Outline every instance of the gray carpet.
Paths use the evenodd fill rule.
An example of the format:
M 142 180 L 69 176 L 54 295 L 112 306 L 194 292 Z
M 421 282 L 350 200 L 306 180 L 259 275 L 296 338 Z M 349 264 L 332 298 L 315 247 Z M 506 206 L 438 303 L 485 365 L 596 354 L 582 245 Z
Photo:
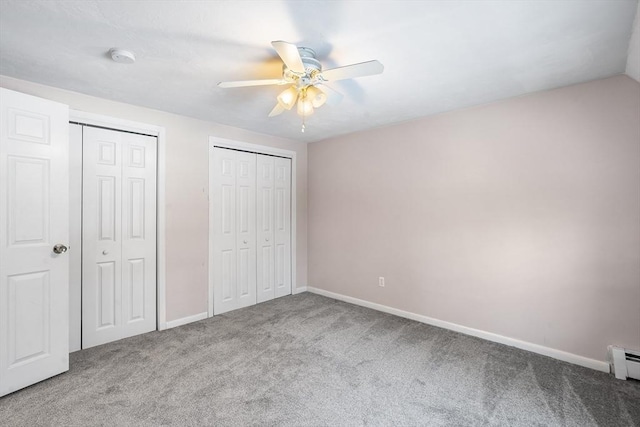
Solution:
M 640 382 L 615 380 L 612 376 L 556 360 L 304 292 L 163 332 L 155 332 L 71 354 L 71 371 L 0 399 L 0 422 L 1 426 L 74 425 L 138 425 L 233 425 L 350 426 L 365 425 L 510 425 L 618 426 L 640 425 Z

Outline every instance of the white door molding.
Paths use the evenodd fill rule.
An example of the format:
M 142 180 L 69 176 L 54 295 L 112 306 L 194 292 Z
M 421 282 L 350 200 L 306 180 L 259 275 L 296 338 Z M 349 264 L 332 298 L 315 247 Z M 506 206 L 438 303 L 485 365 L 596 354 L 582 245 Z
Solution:
M 297 164 L 295 151 L 282 149 L 239 141 L 210 136 L 208 149 L 210 154 L 214 147 L 226 148 L 250 152 L 260 154 L 273 155 L 291 159 L 291 274 L 292 294 L 297 293 L 296 270 L 296 230 L 297 226 L 296 213 L 296 171 Z M 213 317 L 213 274 L 212 270 L 213 260 L 212 232 L 211 215 L 209 215 L 209 272 L 208 313 L 209 317 Z M 212 178 L 210 175 L 209 180 L 209 195 L 212 187 Z M 211 212 L 211 198 L 209 201 L 209 209 Z
M 166 132 L 164 127 L 118 118 L 75 110 L 69 110 L 69 122 L 107 128 L 116 130 L 139 133 L 157 137 L 157 257 L 157 330 L 167 329 L 166 314 L 166 205 L 165 192 L 166 184 L 165 180 L 166 174 Z M 81 227 L 81 224 L 71 224 L 72 227 Z
M 82 245 L 82 227 L 74 225 L 82 223 L 82 156 L 83 126 L 75 124 L 69 124 L 69 131 L 69 215 L 69 331 L 69 353 L 81 350 L 81 322 L 82 306 L 81 295 L 82 261 L 81 253 Z

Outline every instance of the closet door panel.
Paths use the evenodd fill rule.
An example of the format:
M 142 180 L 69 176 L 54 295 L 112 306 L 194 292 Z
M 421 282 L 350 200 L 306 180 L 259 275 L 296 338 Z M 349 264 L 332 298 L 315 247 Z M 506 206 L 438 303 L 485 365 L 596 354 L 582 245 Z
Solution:
M 275 298 L 291 294 L 291 160 L 283 158 L 275 158 L 274 161 L 275 172 L 274 177 L 274 187 L 275 191 L 274 204 L 274 214 L 275 258 L 274 262 L 275 268 Z
M 236 218 L 237 236 L 236 245 L 237 249 L 237 290 L 238 308 L 256 304 L 256 155 L 252 153 L 236 152 L 237 170 L 236 180 L 237 202 Z
M 212 153 L 212 182 L 211 225 L 213 232 L 212 255 L 213 307 L 214 314 L 219 314 L 235 309 L 256 304 L 256 154 L 215 147 Z
M 261 155 L 257 155 L 257 246 L 258 250 L 257 259 L 257 302 L 261 302 L 273 299 L 275 296 L 275 273 L 274 268 L 275 264 L 274 227 L 274 184 L 275 158 L 271 156 Z
M 217 184 L 212 188 L 212 225 L 213 229 L 212 256 L 212 275 L 214 294 L 214 314 L 220 314 L 238 308 L 239 303 L 236 297 L 237 279 L 237 268 L 236 243 L 237 239 L 236 216 L 237 207 L 236 202 L 236 164 L 235 151 L 215 147 L 213 151 L 212 175 Z
M 122 262 L 121 221 L 122 133 L 87 126 L 83 133 L 83 194 L 82 303 L 83 307 L 82 320 L 82 346 L 86 348 L 107 342 L 121 338 L 119 328 L 122 324 L 121 307 L 122 295 L 121 278 Z
M 124 326 L 123 336 L 130 336 L 155 330 L 156 322 L 156 162 L 156 138 L 142 135 L 123 134 L 123 162 L 122 175 L 123 185 L 122 216 L 122 258 L 122 313 Z

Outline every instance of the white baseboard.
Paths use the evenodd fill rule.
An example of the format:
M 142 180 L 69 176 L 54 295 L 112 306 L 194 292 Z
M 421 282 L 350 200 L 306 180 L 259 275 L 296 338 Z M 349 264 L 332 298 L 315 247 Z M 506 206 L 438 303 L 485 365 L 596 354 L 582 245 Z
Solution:
M 610 368 L 609 363 L 592 359 L 555 349 L 524 341 L 519 340 L 488 332 L 452 323 L 409 312 L 383 305 L 308 286 L 306 289 L 309 292 L 372 309 L 427 324 L 506 345 L 511 346 L 566 362 L 600 371 L 610 373 Z
M 201 320 L 208 318 L 208 312 L 204 312 L 195 315 L 189 316 L 182 318 L 166 322 L 164 325 L 161 324 L 159 329 L 162 330 L 168 329 L 184 325 Z
M 208 312 L 205 312 L 166 322 L 160 323 L 158 329 L 160 331 L 180 326 L 208 318 Z M 292 288 L 292 295 L 302 293 L 307 291 L 307 287 L 306 286 L 302 287 Z

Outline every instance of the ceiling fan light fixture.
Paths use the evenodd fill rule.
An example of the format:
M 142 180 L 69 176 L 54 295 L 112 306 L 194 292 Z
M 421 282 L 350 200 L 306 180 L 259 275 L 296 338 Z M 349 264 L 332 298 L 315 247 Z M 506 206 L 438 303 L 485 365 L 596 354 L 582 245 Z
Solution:
M 319 108 L 325 104 L 336 105 L 344 96 L 327 86 L 326 82 L 362 77 L 382 73 L 384 68 L 380 62 L 375 60 L 323 70 L 322 65 L 316 58 L 316 51 L 307 47 L 299 47 L 294 44 L 279 40 L 271 43 L 283 63 L 282 78 L 254 80 L 219 82 L 218 87 L 226 88 L 272 85 L 290 85 L 277 96 L 277 103 L 268 116 L 273 117 L 281 114 L 286 110 L 290 110 L 297 104 L 297 112 L 302 118 L 302 132 L 305 132 L 305 118 L 313 114 L 315 108 Z
M 317 108 L 321 107 L 325 103 L 327 99 L 327 95 L 315 86 L 310 86 L 306 89 L 307 97 L 311 99 L 311 104 L 312 102 L 313 107 Z
M 314 112 L 314 108 L 312 103 L 310 99 L 306 96 L 302 97 L 298 100 L 297 108 L 297 111 L 299 115 L 304 117 L 312 115 Z
M 291 110 L 296 103 L 298 96 L 298 92 L 295 86 L 290 86 L 290 87 L 278 95 L 277 100 L 279 104 L 287 110 Z

